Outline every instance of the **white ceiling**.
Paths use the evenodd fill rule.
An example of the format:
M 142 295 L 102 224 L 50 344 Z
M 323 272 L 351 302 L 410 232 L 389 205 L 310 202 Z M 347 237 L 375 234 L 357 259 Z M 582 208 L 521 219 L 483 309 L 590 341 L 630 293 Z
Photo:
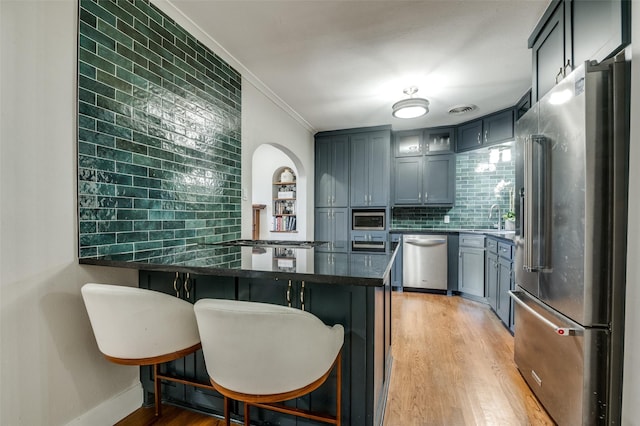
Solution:
M 304 119 L 312 129 L 318 131 L 391 124 L 395 130 L 455 124 L 514 105 L 531 85 L 531 53 L 527 46 L 527 39 L 550 0 L 430 0 L 426 1 L 316 0 L 261 1 L 171 0 L 172 4 L 223 47 L 238 61 Z M 406 120 L 391 117 L 391 105 L 404 97 L 403 88 L 418 85 L 418 96 L 430 100 L 430 112 L 424 118 Z M 477 105 L 478 111 L 462 115 L 448 115 L 450 107 L 469 103 Z

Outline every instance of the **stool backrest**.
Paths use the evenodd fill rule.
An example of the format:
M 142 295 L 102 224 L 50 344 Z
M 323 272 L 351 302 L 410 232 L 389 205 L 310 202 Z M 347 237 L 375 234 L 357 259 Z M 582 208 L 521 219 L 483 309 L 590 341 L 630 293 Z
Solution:
M 218 384 L 235 392 L 258 395 L 268 395 L 289 392 L 303 388 L 317 380 L 330 370 L 344 342 L 344 330 L 341 325 L 327 326 L 312 314 L 293 308 L 277 305 L 229 300 L 201 299 L 194 306 L 201 338 L 206 367 L 209 375 Z
M 197 345 L 200 341 L 192 304 L 167 294 L 149 290 L 124 286 L 88 283 L 84 285 L 81 291 L 98 346 L 102 353 L 113 358 L 130 359 L 141 359 L 157 357 L 179 351 Z

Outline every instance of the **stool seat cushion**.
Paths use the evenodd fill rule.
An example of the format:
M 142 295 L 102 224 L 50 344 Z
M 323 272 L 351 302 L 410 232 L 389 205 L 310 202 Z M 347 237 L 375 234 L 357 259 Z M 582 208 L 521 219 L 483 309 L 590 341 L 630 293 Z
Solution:
M 256 395 L 269 395 L 289 392 L 300 389 L 316 381 L 330 370 L 343 344 L 345 331 L 341 325 L 327 326 L 313 314 L 297 309 L 278 305 L 230 300 L 201 299 L 194 306 L 200 332 L 207 371 L 212 379 L 221 386 L 235 392 Z
M 96 284 L 90 283 L 83 286 L 81 291 L 98 346 L 102 353 L 113 358 L 130 359 L 143 359 L 163 356 L 189 348 L 199 343 L 200 339 L 192 304 L 171 295 L 149 290 L 115 285 Z

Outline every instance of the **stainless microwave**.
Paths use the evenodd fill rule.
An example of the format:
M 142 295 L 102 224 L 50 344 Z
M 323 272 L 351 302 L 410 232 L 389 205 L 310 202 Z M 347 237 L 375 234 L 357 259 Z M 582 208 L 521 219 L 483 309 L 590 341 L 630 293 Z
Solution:
M 386 210 L 352 210 L 352 230 L 377 230 L 384 231 L 386 228 Z

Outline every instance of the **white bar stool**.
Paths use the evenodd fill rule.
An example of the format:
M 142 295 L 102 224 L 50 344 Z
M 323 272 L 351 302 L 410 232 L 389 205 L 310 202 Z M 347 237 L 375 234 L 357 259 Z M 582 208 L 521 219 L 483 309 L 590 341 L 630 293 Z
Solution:
M 320 319 L 309 313 L 295 308 L 261 303 L 227 300 L 201 299 L 195 303 L 194 307 L 201 338 L 206 367 L 213 387 L 225 397 L 225 422 L 230 425 L 229 412 L 230 398 L 244 403 L 244 425 L 250 425 L 249 409 L 251 405 L 328 423 L 340 425 L 341 413 L 341 350 L 344 339 L 343 325 L 326 326 Z M 337 375 L 336 416 L 287 407 L 278 403 L 310 393 L 325 382 L 335 365 Z
M 192 304 L 167 294 L 144 289 L 121 286 L 89 283 L 84 285 L 81 291 L 93 330 L 99 349 L 110 362 L 126 365 L 153 365 L 156 417 L 161 415 L 161 380 L 174 380 L 170 377 L 161 375 L 158 368 L 159 364 L 175 360 L 197 351 L 201 347 L 199 334 Z

